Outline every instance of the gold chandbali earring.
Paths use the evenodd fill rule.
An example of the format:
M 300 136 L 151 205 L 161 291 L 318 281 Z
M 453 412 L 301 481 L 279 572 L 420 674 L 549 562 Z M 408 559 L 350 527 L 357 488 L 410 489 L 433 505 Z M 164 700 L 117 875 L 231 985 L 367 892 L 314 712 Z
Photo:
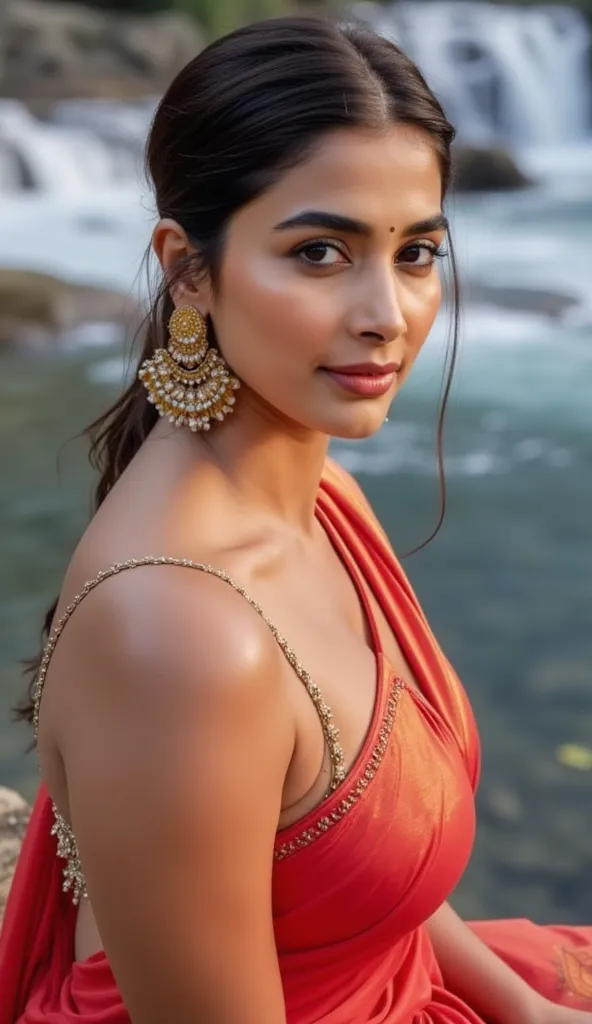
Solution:
M 144 362 L 139 371 L 139 377 L 148 391 L 148 400 L 153 403 L 161 416 L 165 416 L 177 426 L 187 425 L 192 431 L 209 430 L 212 420 L 222 421 L 233 409 L 235 401 L 233 391 L 240 387 L 240 383 L 231 373 L 223 358 L 212 348 L 208 347 L 206 321 L 192 305 L 176 308 L 169 322 L 170 341 L 168 349 L 158 349 L 151 358 Z

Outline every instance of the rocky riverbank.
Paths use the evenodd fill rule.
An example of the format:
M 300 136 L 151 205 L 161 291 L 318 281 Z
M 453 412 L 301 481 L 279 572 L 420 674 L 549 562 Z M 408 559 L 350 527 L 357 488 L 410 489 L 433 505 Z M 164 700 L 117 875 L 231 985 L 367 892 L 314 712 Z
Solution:
M 179 69 L 202 49 L 204 42 L 203 34 L 196 21 L 179 11 L 148 15 L 125 15 L 93 9 L 82 4 L 43 2 L 39 0 L 0 0 L 0 95 L 23 99 L 34 109 L 43 113 L 54 100 L 72 97 L 131 99 L 161 92 Z
M 116 291 L 63 281 L 57 277 L 32 271 L 0 268 L 0 350 L 15 347 L 44 348 L 59 347 L 60 341 L 65 340 L 85 325 L 98 323 L 110 326 L 122 336 L 138 328 L 141 317 L 141 311 L 131 298 Z

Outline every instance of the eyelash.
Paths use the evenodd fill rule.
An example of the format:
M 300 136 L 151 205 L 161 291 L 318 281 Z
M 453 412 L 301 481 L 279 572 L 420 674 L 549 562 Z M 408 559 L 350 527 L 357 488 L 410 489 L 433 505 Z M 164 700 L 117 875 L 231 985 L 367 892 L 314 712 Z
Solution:
M 333 266 L 336 264 L 324 264 L 307 260 L 302 256 L 307 250 L 323 248 L 330 248 L 347 257 L 347 255 L 341 245 L 336 240 L 320 238 L 303 243 L 293 250 L 293 255 L 300 259 L 306 266 L 326 270 L 328 266 Z M 443 259 L 448 255 L 448 251 L 443 247 L 427 241 L 423 241 L 407 246 L 402 252 L 417 249 L 423 249 L 429 251 L 435 260 Z M 416 264 L 410 263 L 406 265 L 421 270 L 430 270 L 434 263 L 426 264 Z

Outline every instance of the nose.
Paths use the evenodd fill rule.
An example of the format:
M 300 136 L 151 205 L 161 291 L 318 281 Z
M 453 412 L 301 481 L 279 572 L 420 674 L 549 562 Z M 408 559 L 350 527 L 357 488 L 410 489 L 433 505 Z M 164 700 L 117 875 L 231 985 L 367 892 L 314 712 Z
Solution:
M 365 338 L 385 344 L 396 340 L 407 332 L 408 328 L 399 297 L 396 280 L 390 268 L 387 275 L 374 276 L 372 282 L 366 281 L 359 297 L 359 301 L 352 311 L 350 318 L 350 331 L 358 338 Z

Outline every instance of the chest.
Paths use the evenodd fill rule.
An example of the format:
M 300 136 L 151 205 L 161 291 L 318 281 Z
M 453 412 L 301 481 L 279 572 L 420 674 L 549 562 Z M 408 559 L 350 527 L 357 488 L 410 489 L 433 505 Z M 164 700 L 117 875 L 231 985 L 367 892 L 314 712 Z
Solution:
M 448 731 L 440 729 L 425 704 L 408 689 L 401 696 L 387 746 L 370 777 L 361 763 L 350 775 L 348 782 L 322 807 L 325 820 L 337 816 L 338 822 L 326 832 L 310 829 L 298 853 L 274 865 L 274 915 L 280 952 L 296 948 L 324 946 L 331 948 L 342 942 L 363 943 L 369 936 L 385 950 L 426 921 L 448 897 L 461 877 L 472 850 L 475 827 L 474 798 L 463 759 Z

